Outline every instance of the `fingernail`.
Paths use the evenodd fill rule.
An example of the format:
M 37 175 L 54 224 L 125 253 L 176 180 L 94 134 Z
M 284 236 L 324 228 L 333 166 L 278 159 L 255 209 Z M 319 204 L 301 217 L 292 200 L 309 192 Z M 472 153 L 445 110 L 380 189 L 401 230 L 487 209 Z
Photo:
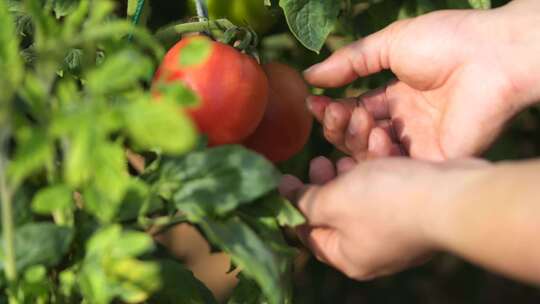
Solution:
M 337 117 L 335 113 L 332 109 L 332 107 L 330 107 L 326 109 L 326 110 L 324 122 L 325 126 L 329 129 L 334 129 L 336 125 L 337 119 Z
M 320 68 L 321 65 L 320 64 L 316 64 L 312 66 L 305 70 L 304 70 L 303 74 L 309 74 L 315 72 L 316 72 L 316 70 Z
M 306 99 L 306 106 L 309 111 L 312 111 L 313 107 L 312 102 L 312 96 L 308 96 Z

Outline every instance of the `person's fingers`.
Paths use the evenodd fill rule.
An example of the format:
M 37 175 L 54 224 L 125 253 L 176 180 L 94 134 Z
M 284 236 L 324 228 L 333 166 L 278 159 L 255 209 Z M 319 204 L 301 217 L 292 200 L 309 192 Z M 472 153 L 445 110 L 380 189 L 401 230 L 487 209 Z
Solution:
M 308 97 L 306 101 L 309 110 L 320 123 L 324 123 L 324 118 L 325 112 L 328 106 L 332 103 L 338 103 L 343 106 L 352 113 L 352 112 L 358 103 L 358 98 L 343 98 L 335 100 L 329 97 L 317 95 L 313 95 Z
M 372 117 L 366 110 L 363 106 L 357 106 L 354 110 L 351 116 L 347 131 L 345 137 L 345 147 L 350 151 L 353 156 L 360 154 L 365 154 L 368 147 L 368 139 L 372 129 L 374 127 L 375 123 Z
M 298 199 L 291 201 L 296 204 L 298 210 L 306 217 L 307 223 L 305 224 L 312 226 L 319 226 L 330 227 L 334 221 L 336 221 L 339 216 L 339 208 L 336 208 L 340 202 L 335 200 L 334 196 L 333 187 L 331 187 L 331 182 L 323 186 L 310 186 L 304 187 L 294 196 Z
M 337 165 L 336 163 L 337 170 L 337 174 L 340 175 L 348 172 L 355 167 L 357 163 L 356 162 L 353 158 L 349 157 L 345 157 L 337 161 Z
M 407 156 L 407 153 L 404 147 L 400 144 L 392 144 L 392 146 L 390 152 L 390 156 Z
M 326 60 L 318 64 L 313 66 L 304 72 L 304 76 L 309 83 L 315 86 L 322 87 L 339 87 L 348 84 L 357 78 L 373 74 L 381 71 L 381 70 L 390 68 L 390 54 L 389 46 L 395 32 L 399 29 L 403 22 L 397 22 L 384 29 L 347 46 L 337 51 Z
M 304 231 L 302 238 L 306 246 L 310 248 L 311 251 L 318 260 L 322 262 L 327 264 L 331 264 L 330 261 L 335 258 L 331 256 L 334 252 L 333 245 L 337 243 L 337 232 L 333 228 L 323 227 L 310 227 Z
M 363 104 L 367 111 L 373 116 L 375 120 L 388 119 L 390 118 L 390 113 L 388 100 L 387 93 L 388 88 L 396 83 L 396 81 L 392 81 L 386 85 L 367 92 L 361 95 L 357 98 L 359 103 Z
M 387 157 L 392 156 L 393 148 L 393 144 L 387 132 L 381 128 L 377 127 L 370 132 L 369 138 L 369 144 L 368 151 L 370 157 Z
M 295 196 L 304 185 L 301 180 L 294 176 L 290 175 L 284 175 L 281 179 L 278 189 L 281 195 L 288 199 L 292 201 L 296 199 L 296 197 Z
M 325 184 L 330 181 L 336 177 L 336 172 L 334 166 L 330 160 L 324 157 L 320 156 L 313 159 L 310 164 L 309 173 L 311 183 L 317 185 L 321 185 Z
M 394 129 L 393 128 L 392 122 L 389 120 L 380 120 L 375 122 L 376 127 L 380 128 L 385 131 L 390 138 L 393 142 L 397 142 L 398 140 L 398 138 Z
M 325 112 L 323 122 L 323 127 L 325 138 L 332 144 L 345 152 L 347 152 L 345 145 L 345 136 L 347 128 L 351 115 L 350 110 L 344 105 L 340 103 L 335 102 L 328 105 Z
M 306 100 L 307 106 L 311 113 L 312 113 L 318 122 L 323 123 L 324 116 L 326 109 L 329 104 L 333 102 L 334 101 L 330 98 L 325 96 L 318 96 L 312 95 L 314 96 L 309 96 Z

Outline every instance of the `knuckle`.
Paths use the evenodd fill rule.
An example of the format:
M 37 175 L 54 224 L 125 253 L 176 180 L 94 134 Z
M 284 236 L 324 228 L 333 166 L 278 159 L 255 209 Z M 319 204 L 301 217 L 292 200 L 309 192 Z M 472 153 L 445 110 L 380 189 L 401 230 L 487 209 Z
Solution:
M 341 143 L 341 139 L 340 133 L 335 130 L 330 129 L 326 127 L 324 127 L 324 137 L 330 142 L 336 144 Z

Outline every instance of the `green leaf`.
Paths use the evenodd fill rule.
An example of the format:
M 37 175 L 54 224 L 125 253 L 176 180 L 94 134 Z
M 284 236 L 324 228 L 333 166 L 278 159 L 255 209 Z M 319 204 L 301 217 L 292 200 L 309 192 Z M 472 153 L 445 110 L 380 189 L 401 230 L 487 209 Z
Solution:
M 72 12 L 76 9 L 79 3 L 79 0 L 54 0 L 54 3 L 53 10 L 57 19 L 66 16 Z
M 109 282 L 105 271 L 102 267 L 99 260 L 88 260 L 84 262 L 82 269 L 78 275 L 78 284 L 82 295 L 89 303 L 104 304 L 109 304 L 114 297 L 116 293 L 111 289 L 115 286 Z
M 23 186 L 18 188 L 12 200 L 12 216 L 15 227 L 21 226 L 31 221 L 32 219 L 32 215 L 30 206 L 31 202 L 30 197 L 32 194 L 28 187 Z M 2 215 L 2 211 L 0 207 L 0 216 Z M 2 227 L 0 225 L 0 231 L 2 231 Z M 1 198 L 0 201 L 1 204 Z
M 305 223 L 305 219 L 301 213 L 286 199 L 276 193 L 273 193 L 261 199 L 260 202 L 247 206 L 246 209 L 249 213 L 258 217 L 268 217 L 275 218 L 280 226 L 296 227 Z
M 87 249 L 81 272 L 79 276 L 81 290 L 84 297 L 91 303 L 109 303 L 113 298 L 118 297 L 127 303 L 137 303 L 145 301 L 153 291 L 158 290 L 161 283 L 158 264 L 153 262 L 144 262 L 133 258 L 153 249 L 153 241 L 148 234 L 136 231 L 123 231 L 120 225 L 113 225 L 97 231 L 87 243 Z
M 123 147 L 119 144 L 113 143 L 111 144 L 103 144 L 99 147 L 94 148 L 95 158 L 93 163 L 95 176 L 94 183 L 97 189 L 101 192 L 105 194 L 107 198 L 116 203 L 121 201 L 125 194 L 128 183 L 129 176 L 127 168 L 127 163 Z
M 74 290 L 77 282 L 75 281 L 77 280 L 75 272 L 74 267 L 63 270 L 59 275 L 59 282 L 60 288 L 59 288 L 62 295 L 67 298 L 70 298 L 73 293 Z
M 15 156 L 13 161 L 8 168 L 9 175 L 16 184 L 20 182 L 31 174 L 43 168 L 47 164 L 51 162 L 53 157 L 53 147 L 45 130 L 25 128 L 22 128 L 17 131 L 16 137 L 17 141 L 17 147 Z
M 200 226 L 211 241 L 218 246 L 230 254 L 233 261 L 242 271 L 246 276 L 255 280 L 260 287 L 270 303 L 277 304 L 285 303 L 285 286 L 283 286 L 281 279 L 279 266 L 276 257 L 267 245 L 257 235 L 252 229 L 238 218 L 234 217 L 223 221 L 216 221 L 209 219 L 200 222 Z
M 196 144 L 196 130 L 193 124 L 181 108 L 170 103 L 158 102 L 153 102 L 148 99 L 142 99 L 126 105 L 124 113 L 125 125 L 130 137 L 139 148 L 150 150 L 157 148 L 168 154 L 180 154 L 186 152 Z
M 81 120 L 70 141 L 68 149 L 65 152 L 64 177 L 66 181 L 73 189 L 81 186 L 89 180 L 93 175 L 93 155 L 89 153 L 94 147 L 98 147 L 104 142 L 97 133 L 96 129 L 92 128 L 88 121 Z M 69 127 L 69 125 L 58 127 L 58 128 L 63 131 L 63 129 Z
M 63 23 L 62 31 L 63 37 L 67 40 L 71 40 L 75 36 L 80 35 L 80 28 L 83 23 L 86 19 L 90 4 L 89 5 L 89 0 L 78 0 L 78 6 L 68 14 Z
M 38 265 L 30 267 L 25 271 L 24 275 L 24 279 L 26 282 L 33 283 L 38 283 L 42 281 L 46 280 L 46 268 L 42 265 Z
M 241 274 L 238 276 L 239 280 L 238 283 L 234 290 L 227 304 L 264 304 L 268 303 L 265 299 L 258 285 L 252 280 L 245 277 L 245 276 Z
M 89 103 L 75 107 L 76 111 L 68 112 L 55 116 L 51 128 L 51 133 L 62 138 L 65 143 L 64 148 L 64 174 L 65 182 L 73 189 L 89 185 L 93 196 L 96 200 L 90 203 L 89 210 L 99 204 L 102 197 L 106 200 L 106 204 L 112 203 L 113 207 L 120 202 L 124 195 L 128 181 L 127 163 L 121 143 L 111 143 L 108 139 L 108 133 L 118 129 L 122 121 L 116 116 L 116 112 L 104 107 L 99 109 L 95 104 Z M 98 208 L 94 211 L 109 211 L 111 210 Z M 111 218 L 101 217 L 103 221 Z
M 163 283 L 161 289 L 150 299 L 150 303 L 171 304 L 181 303 L 200 304 L 218 304 L 211 291 L 200 281 L 194 276 L 192 272 L 179 263 L 169 259 L 157 261 L 159 262 L 161 272 L 161 276 Z
M 487 9 L 491 8 L 491 0 L 469 0 L 470 5 L 474 8 L 477 9 Z
M 68 51 L 64 59 L 64 69 L 68 70 L 69 71 L 74 71 L 80 68 L 82 63 L 83 51 L 79 49 L 74 48 L 69 50 Z
M 417 0 L 413 1 L 406 1 L 400 8 L 398 18 L 403 19 L 415 17 L 429 12 L 437 9 L 436 5 L 430 0 Z
M 67 210 L 73 208 L 73 191 L 67 186 L 62 184 L 58 184 L 41 190 L 35 195 L 32 204 L 32 208 L 34 212 L 41 214 L 50 214 L 56 211 L 60 211 Z
M 120 221 L 133 220 L 140 216 L 163 208 L 163 205 L 160 199 L 150 195 L 150 190 L 148 185 L 142 181 L 134 178 L 131 178 L 129 182 L 126 192 L 121 204 L 118 209 L 117 217 Z
M 138 52 L 133 50 L 123 50 L 107 58 L 104 63 L 92 71 L 87 76 L 87 89 L 95 94 L 106 94 L 121 91 L 137 85 L 139 80 L 149 80 L 153 74 L 153 65 L 149 59 Z
M 49 110 L 47 107 L 48 99 L 49 98 L 47 90 L 44 85 L 43 81 L 40 80 L 36 74 L 32 73 L 25 74 L 24 82 L 19 91 L 19 95 L 25 102 L 29 109 L 29 114 L 37 119 L 42 120 L 46 120 Z
M 212 49 L 211 43 L 209 39 L 205 37 L 195 37 L 190 40 L 188 44 L 183 47 L 181 54 L 179 57 L 179 64 L 182 66 L 190 66 L 197 65 L 201 64 L 205 62 L 209 56 Z
M 0 106 L 6 103 L 11 97 L 18 84 L 22 79 L 23 71 L 22 59 L 19 53 L 19 38 L 16 34 L 15 23 L 8 9 L 8 5 L 6 1 L 0 1 L 0 72 L 0 92 L 2 93 L 0 96 Z M 0 113 L 1 115 L 6 113 Z M 0 122 L 2 119 L 0 116 Z
M 283 285 L 284 303 L 292 303 L 292 266 L 295 258 L 298 254 L 297 250 L 288 246 L 279 223 L 281 220 L 281 225 L 288 223 L 294 223 L 298 224 L 302 217 L 290 216 L 288 208 L 293 206 L 273 208 L 273 205 L 288 204 L 286 200 L 281 199 L 277 194 L 272 194 L 263 199 L 259 204 L 253 204 L 245 207 L 238 213 L 243 222 L 247 223 L 259 237 L 272 251 L 276 259 L 276 263 L 280 274 L 280 281 Z
M 52 285 L 47 275 L 47 269 L 42 265 L 37 265 L 29 267 L 23 274 L 23 279 L 19 281 L 19 288 L 24 291 L 25 302 L 37 303 L 47 301 L 50 297 L 51 285 Z
M 208 216 L 224 216 L 241 205 L 248 204 L 277 187 L 280 175 L 271 163 L 259 155 L 240 146 L 222 146 L 219 147 L 191 153 L 182 158 L 165 161 L 160 171 L 156 185 L 161 195 L 168 199 L 172 199 L 178 209 L 186 213 L 193 220 Z
M 289 247 L 285 239 L 282 231 L 276 219 L 272 217 L 261 217 L 240 213 L 239 216 L 242 220 L 244 222 L 250 226 L 259 237 L 273 252 L 276 258 L 276 261 L 281 277 L 280 281 L 286 285 L 283 286 L 288 286 L 287 284 L 292 282 L 291 266 L 294 258 L 298 253 L 296 249 Z M 284 292 L 290 297 L 289 290 L 285 289 Z
M 299 41 L 308 49 L 318 53 L 322 48 L 328 36 L 333 29 L 338 17 L 340 9 L 340 2 L 332 0 L 280 0 L 280 5 L 284 11 L 287 22 L 292 32 Z
M 106 256 L 110 258 L 120 258 L 135 257 L 147 252 L 153 248 L 153 242 L 151 238 L 148 234 L 141 232 L 127 230 L 123 231 L 120 225 L 114 225 L 104 228 L 95 233 L 87 243 L 87 255 L 92 256 Z
M 50 223 L 31 223 L 20 227 L 15 230 L 15 249 L 16 265 L 17 269 L 22 270 L 30 266 L 40 264 L 47 266 L 54 266 L 58 264 L 68 249 L 73 237 L 73 232 L 70 228 L 57 226 Z M 2 247 L 0 251 L 0 270 L 4 270 L 4 248 Z
M 160 271 L 158 263 L 152 262 L 145 262 L 134 259 L 122 259 L 111 265 L 108 273 L 113 276 L 118 285 L 117 290 L 118 296 L 124 301 L 128 303 L 139 303 L 148 299 L 152 292 L 160 288 L 161 282 L 159 275 Z
M 68 161 L 67 175 L 72 187 L 77 184 L 87 184 L 82 193 L 85 201 L 84 208 L 103 222 L 108 222 L 112 220 L 116 214 L 128 187 L 129 183 L 129 177 L 123 148 L 118 144 L 113 144 L 101 141 L 98 141 L 98 145 L 92 148 L 89 146 L 81 146 L 76 152 L 81 154 L 76 154 L 76 162 L 72 163 Z M 89 154 L 88 151 L 94 151 Z
M 194 92 L 181 82 L 171 82 L 167 83 L 163 82 L 159 82 L 153 86 L 153 90 L 162 97 L 159 98 L 165 98 L 167 102 L 170 102 L 180 106 L 195 106 L 200 102 L 199 98 L 195 92 Z

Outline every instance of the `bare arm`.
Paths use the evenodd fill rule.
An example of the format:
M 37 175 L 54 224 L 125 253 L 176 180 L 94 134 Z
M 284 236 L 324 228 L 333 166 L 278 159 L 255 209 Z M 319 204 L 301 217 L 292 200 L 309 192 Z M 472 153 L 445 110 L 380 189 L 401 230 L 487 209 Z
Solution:
M 338 163 L 338 178 L 331 163 L 325 159 L 319 158 L 312 163 L 311 180 L 318 185 L 304 186 L 299 180 L 289 176 L 284 179 L 281 190 L 295 202 L 309 220 L 308 228 L 299 229 L 300 236 L 320 260 L 334 266 L 354 279 L 365 280 L 394 273 L 420 263 L 436 251 L 450 251 L 486 268 L 521 280 L 540 285 L 540 160 L 492 165 L 478 160 L 456 161 L 436 164 L 416 161 L 404 158 L 380 159 L 361 162 L 355 168 L 340 169 Z
M 503 163 L 492 167 L 488 167 L 472 174 L 477 175 L 463 190 L 450 197 L 440 205 L 430 204 L 433 216 L 426 219 L 432 239 L 442 248 L 453 252 L 486 267 L 506 274 L 518 279 L 540 284 L 540 160 L 515 163 Z

